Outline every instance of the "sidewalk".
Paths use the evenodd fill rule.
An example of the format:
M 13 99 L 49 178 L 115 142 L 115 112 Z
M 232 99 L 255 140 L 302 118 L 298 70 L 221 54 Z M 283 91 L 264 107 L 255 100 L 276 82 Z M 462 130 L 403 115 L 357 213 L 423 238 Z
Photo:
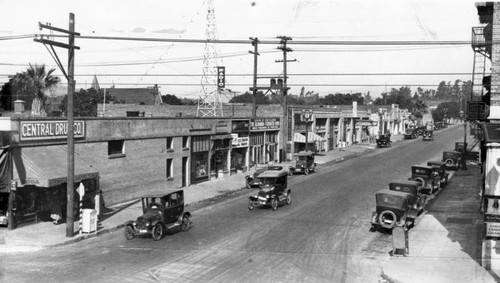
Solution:
M 470 164 L 467 170 L 460 170 L 456 172 L 448 185 L 435 197 L 428 203 L 426 212 L 409 232 L 409 253 L 408 257 L 398 256 L 393 256 L 384 264 L 382 271 L 388 282 L 499 282 L 481 266 L 482 256 L 483 222 L 483 216 L 480 210 L 480 199 L 479 190 L 481 182 L 480 165 Z

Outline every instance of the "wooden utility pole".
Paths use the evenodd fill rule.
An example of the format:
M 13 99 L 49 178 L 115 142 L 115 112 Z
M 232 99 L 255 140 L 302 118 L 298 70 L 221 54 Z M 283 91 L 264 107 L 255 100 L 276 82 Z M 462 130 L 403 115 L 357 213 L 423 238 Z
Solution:
M 252 114 L 252 118 L 256 118 L 256 105 L 257 85 L 257 70 L 258 56 L 260 55 L 258 52 L 258 45 L 259 41 L 258 38 L 249 38 L 252 40 L 252 44 L 254 47 L 254 51 L 249 51 L 249 53 L 254 54 L 254 62 L 253 81 L 253 101 Z
M 68 163 L 67 180 L 67 198 L 66 221 L 66 237 L 74 237 L 74 200 L 75 196 L 74 181 L 74 122 L 73 99 L 75 86 L 74 75 L 74 49 L 81 49 L 74 45 L 75 37 L 81 35 L 75 32 L 75 18 L 73 13 L 69 13 L 69 30 L 66 30 L 39 23 L 40 30 L 44 28 L 51 30 L 68 34 L 69 42 L 66 44 L 49 40 L 43 37 L 34 39 L 35 42 L 39 42 L 45 45 L 49 45 L 51 49 L 49 51 L 56 61 L 57 65 L 65 76 L 68 82 L 67 95 L 67 117 L 68 121 L 67 144 L 67 159 Z M 68 49 L 68 72 L 66 73 L 53 47 L 54 46 Z
M 287 53 L 293 51 L 292 49 L 287 47 L 287 41 L 292 39 L 291 37 L 283 36 L 278 36 L 281 40 L 282 45 L 277 48 L 283 51 L 283 60 L 276 60 L 276 62 L 283 62 L 283 84 L 281 88 L 282 95 L 283 99 L 282 106 L 282 140 L 281 138 L 282 148 L 281 161 L 286 162 L 287 146 L 289 138 L 288 123 L 288 107 L 287 96 L 288 92 L 287 81 L 287 62 L 293 62 L 297 60 L 287 60 Z

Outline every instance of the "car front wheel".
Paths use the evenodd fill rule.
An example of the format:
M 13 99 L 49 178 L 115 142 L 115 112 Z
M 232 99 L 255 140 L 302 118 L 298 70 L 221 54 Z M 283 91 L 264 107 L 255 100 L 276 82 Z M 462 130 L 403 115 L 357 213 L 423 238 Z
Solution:
M 157 241 L 161 239 L 163 235 L 163 227 L 161 223 L 159 223 L 155 225 L 152 230 L 152 234 L 153 240 Z
M 250 200 L 249 199 L 248 208 L 251 212 L 254 208 L 254 205 L 252 200 Z
M 190 225 L 190 221 L 189 216 L 185 215 L 182 218 L 181 226 L 180 227 L 182 231 L 187 231 L 189 229 Z
M 292 193 L 288 193 L 286 199 L 286 204 L 289 205 L 290 205 L 292 201 L 291 194 Z
M 133 229 L 132 225 L 127 225 L 124 232 L 125 238 L 128 240 L 130 240 L 134 238 L 134 227 Z
M 271 206 L 273 211 L 276 211 L 278 207 L 278 198 L 276 197 L 274 198 L 273 198 L 271 202 Z
M 304 171 L 304 174 L 307 175 L 309 174 L 309 170 L 307 167 Z

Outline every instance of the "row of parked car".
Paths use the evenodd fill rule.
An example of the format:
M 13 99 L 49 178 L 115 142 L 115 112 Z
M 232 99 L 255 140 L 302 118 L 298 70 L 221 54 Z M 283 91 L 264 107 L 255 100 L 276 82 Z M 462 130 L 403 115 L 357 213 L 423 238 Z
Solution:
M 376 208 L 371 217 L 371 231 L 377 231 L 377 227 L 387 231 L 397 226 L 404 227 L 408 229 L 412 227 L 415 223 L 416 218 L 424 211 L 429 196 L 436 193 L 447 185 L 449 181 L 449 174 L 446 169 L 457 169 L 459 166 L 451 167 L 446 165 L 445 158 L 448 159 L 447 155 L 443 154 L 443 160 L 428 161 L 426 165 L 415 165 L 411 167 L 411 177 L 407 180 L 397 180 L 390 182 L 388 188 L 380 191 L 375 194 Z

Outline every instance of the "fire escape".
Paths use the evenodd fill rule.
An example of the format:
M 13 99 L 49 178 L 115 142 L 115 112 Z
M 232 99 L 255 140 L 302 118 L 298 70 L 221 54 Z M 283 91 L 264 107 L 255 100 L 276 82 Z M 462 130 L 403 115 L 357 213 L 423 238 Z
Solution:
M 489 113 L 490 88 L 491 82 L 491 75 L 486 73 L 487 67 L 491 61 L 492 43 L 490 25 L 480 27 L 472 27 L 472 34 L 471 45 L 474 52 L 474 57 L 472 75 L 471 95 L 467 107 L 467 118 L 473 129 L 481 129 L 481 122 L 487 122 L 487 118 Z M 478 142 L 481 139 L 478 135 L 480 131 L 476 131 L 475 137 Z

